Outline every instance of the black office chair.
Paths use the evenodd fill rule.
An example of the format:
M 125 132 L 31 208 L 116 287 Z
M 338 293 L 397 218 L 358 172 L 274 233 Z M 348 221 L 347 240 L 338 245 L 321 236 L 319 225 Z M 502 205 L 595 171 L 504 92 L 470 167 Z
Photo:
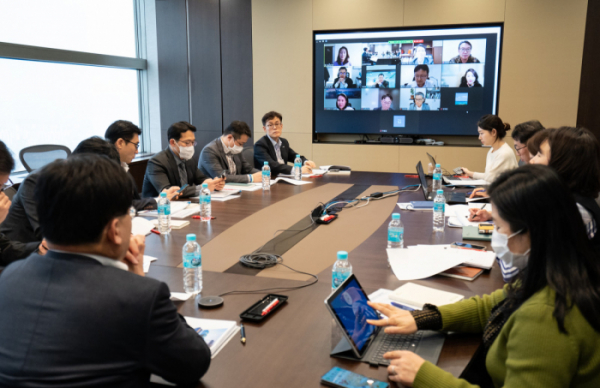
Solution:
M 60 145 L 37 145 L 24 148 L 20 151 L 19 156 L 21 162 L 28 172 L 39 169 L 52 162 L 58 159 L 65 159 L 72 153 L 68 147 Z

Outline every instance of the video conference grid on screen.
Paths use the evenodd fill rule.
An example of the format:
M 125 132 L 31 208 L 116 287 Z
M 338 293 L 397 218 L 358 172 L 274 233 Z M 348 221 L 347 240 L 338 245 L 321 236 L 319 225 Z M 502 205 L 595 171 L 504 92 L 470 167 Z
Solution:
M 469 27 L 417 30 L 396 30 L 372 32 L 361 32 L 315 33 L 315 113 L 315 133 L 347 133 L 472 135 L 477 128 L 472 127 L 483 114 L 496 113 L 498 85 L 500 36 L 502 32 L 501 25 L 481 27 Z

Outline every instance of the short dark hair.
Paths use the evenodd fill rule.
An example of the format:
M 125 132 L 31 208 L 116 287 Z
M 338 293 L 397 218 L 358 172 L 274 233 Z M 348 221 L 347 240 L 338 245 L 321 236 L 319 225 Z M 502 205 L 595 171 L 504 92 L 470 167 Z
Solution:
M 122 120 L 118 120 L 111 124 L 107 129 L 104 136 L 106 140 L 114 144 L 115 144 L 118 139 L 121 138 L 126 141 L 131 141 L 135 134 L 141 135 L 142 133 L 141 129 L 130 121 Z
M 118 152 L 114 145 L 108 142 L 97 136 L 93 136 L 80 142 L 74 150 L 72 154 L 73 155 L 88 153 L 103 155 L 116 162 L 120 164 L 120 157 Z
M 535 133 L 527 142 L 527 147 L 530 154 L 535 156 L 540 150 L 541 144 L 548 139 L 550 133 L 554 129 L 544 129 Z
M 424 94 L 425 93 L 420 92 L 416 92 L 415 95 L 415 99 L 417 95 L 421 95 L 425 101 L 426 98 Z
M 424 64 L 422 64 L 415 66 L 414 71 L 414 73 L 415 73 L 420 70 L 423 70 L 427 72 L 428 75 L 429 73 L 429 69 L 428 65 Z
M 490 132 L 494 129 L 497 131 L 497 139 L 503 139 L 506 135 L 507 131 L 510 130 L 510 126 L 508 123 L 504 123 L 497 115 L 488 114 L 481 117 L 477 124 L 479 128 L 486 130 Z
M 180 140 L 182 134 L 188 131 L 196 132 L 196 127 L 185 121 L 182 121 L 175 123 L 170 126 L 167 131 L 167 136 L 168 140 L 173 139 L 176 141 Z
M 458 46 L 458 49 L 460 49 L 460 46 L 464 43 L 468 44 L 470 47 L 471 48 L 472 48 L 472 44 L 469 41 L 465 40 L 463 41 L 461 41 Z
M 549 166 L 553 168 L 563 180 L 572 192 L 582 196 L 595 199 L 600 192 L 600 144 L 594 135 L 588 130 L 584 128 L 565 127 L 561 127 L 550 132 L 548 139 L 550 147 L 550 155 Z
M 104 229 L 112 219 L 125 215 L 132 204 L 133 192 L 131 181 L 123 169 L 117 163 L 99 155 L 87 154 L 78 154 L 63 160 L 58 160 L 47 165 L 40 171 L 34 193 L 42 236 L 52 243 L 69 246 L 73 246 L 100 242 Z
M 384 98 L 389 97 L 392 102 L 393 100 L 393 98 L 391 94 L 384 94 L 383 96 L 382 94 L 381 100 L 386 99 Z
M 271 111 L 264 114 L 261 120 L 264 127 L 265 126 L 266 126 L 267 121 L 277 118 L 281 121 L 282 121 L 282 115 L 279 113 L 275 111 Z
M 384 74 L 383 73 L 379 73 L 378 76 L 384 76 Z
M 518 141 L 523 144 L 527 144 L 528 140 L 537 132 L 544 129 L 544 126 L 537 120 L 529 120 L 531 121 L 524 122 L 516 125 L 511 135 L 514 140 Z
M 247 135 L 245 136 L 251 137 L 252 134 L 248 124 L 242 121 L 234 121 L 224 130 L 223 134 L 226 135 L 232 134 L 235 140 L 240 139 L 242 135 Z
M 4 142 L 0 141 L 0 174 L 9 174 L 14 169 L 15 163 L 10 151 L 8 149 Z

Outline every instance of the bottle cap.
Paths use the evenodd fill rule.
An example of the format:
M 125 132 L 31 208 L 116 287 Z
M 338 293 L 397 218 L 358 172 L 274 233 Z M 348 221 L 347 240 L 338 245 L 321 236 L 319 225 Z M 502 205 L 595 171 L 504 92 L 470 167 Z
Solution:
M 300 155 L 298 154 L 296 154 L 296 158 L 300 158 Z
M 187 234 L 186 237 L 186 241 L 196 241 L 196 235 L 194 234 Z
M 393 213 L 392 215 L 392 219 L 395 220 L 399 220 L 400 218 L 400 214 L 398 213 Z
M 166 198 L 167 195 L 166 192 L 161 192 L 160 195 L 161 198 Z
M 338 251 L 337 254 L 337 258 L 341 260 L 346 260 L 348 257 L 348 252 L 344 251 Z
M 443 192 L 444 193 L 442 189 L 438 189 L 440 190 L 437 190 L 437 194 L 442 194 L 443 196 Z
M 442 166 L 440 164 L 436 164 L 436 168 L 440 168 Z
M 269 165 L 267 160 L 266 162 L 265 160 L 264 165 L 267 166 Z
M 208 188 L 208 184 L 207 183 L 203 183 L 202 186 L 202 188 Z

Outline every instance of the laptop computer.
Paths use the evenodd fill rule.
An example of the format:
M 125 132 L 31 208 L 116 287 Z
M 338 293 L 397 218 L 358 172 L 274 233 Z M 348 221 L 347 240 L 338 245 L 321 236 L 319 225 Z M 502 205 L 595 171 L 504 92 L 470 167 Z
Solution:
M 436 194 L 429 190 L 427 183 L 427 180 L 424 173 L 420 160 L 416 166 L 424 196 L 426 201 L 433 201 Z M 459 192 L 449 192 L 445 191 L 444 194 L 447 203 L 451 204 L 454 203 L 466 204 L 466 194 Z
M 375 365 L 389 365 L 389 361 L 383 358 L 384 353 L 394 350 L 411 350 L 426 360 L 436 364 L 438 360 L 445 338 L 443 333 L 431 331 L 419 331 L 411 335 L 393 334 L 386 334 L 383 328 L 370 325 L 365 321 L 369 319 L 380 319 L 379 313 L 367 304 L 368 298 L 354 274 L 352 274 L 325 300 L 325 305 L 332 315 L 343 335 L 342 339 L 332 351 L 331 356 L 356 360 Z

